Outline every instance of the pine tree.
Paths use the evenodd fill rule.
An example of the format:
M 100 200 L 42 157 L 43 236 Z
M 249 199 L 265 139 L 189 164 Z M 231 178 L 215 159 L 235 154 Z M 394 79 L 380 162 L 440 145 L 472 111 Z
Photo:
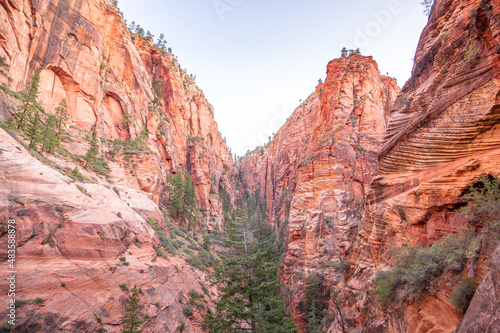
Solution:
M 9 130 L 15 129 L 14 128 L 15 126 L 14 119 L 11 115 L 11 117 L 9 117 L 5 123 L 6 128 Z
M 126 299 L 125 311 L 123 319 L 124 326 L 121 333 L 139 333 L 143 332 L 141 326 L 144 322 L 140 310 L 141 307 L 139 295 L 142 291 L 142 290 L 134 285 L 130 292 L 127 301 Z
M 136 25 L 135 21 L 132 21 L 129 26 L 129 30 L 133 32 L 135 32 L 136 26 Z
M 0 74 L 1 74 L 9 79 L 10 79 L 8 75 L 4 70 L 8 70 L 10 66 L 7 63 L 4 57 L 0 57 Z
M 91 169 L 93 167 L 99 153 L 99 146 L 97 138 L 97 132 L 96 127 L 94 127 L 89 145 L 89 148 L 85 156 L 86 166 L 87 169 Z
M 431 12 L 433 4 L 434 4 L 434 0 L 423 0 L 421 3 L 422 6 L 424 6 L 424 14 L 428 16 Z
M 35 112 L 36 108 L 36 100 L 38 96 L 39 92 L 40 76 L 40 69 L 37 67 L 35 71 L 27 85 L 25 91 L 21 92 L 21 99 L 22 103 L 18 109 L 18 113 L 16 113 L 18 130 L 19 129 L 24 126 L 24 121 L 28 118 Z
M 42 124 L 40 116 L 38 109 L 35 109 L 33 114 L 29 114 L 29 116 L 26 121 L 25 130 L 24 135 L 25 139 L 30 141 L 29 145 L 29 149 L 35 149 L 36 151 L 37 144 L 41 142 L 43 136 L 42 129 Z
M 243 331 L 269 333 L 281 333 L 298 332 L 297 328 L 291 319 L 285 316 L 284 304 L 279 295 L 280 286 L 277 280 L 278 261 L 270 259 L 269 253 L 270 245 L 257 240 L 254 226 L 248 222 L 246 208 L 239 210 L 237 218 L 226 225 L 227 236 L 225 240 L 227 251 L 221 254 L 221 263 L 214 266 L 214 272 L 210 278 L 211 284 L 218 287 L 220 298 L 216 303 L 216 310 L 214 314 L 208 314 L 206 318 L 206 324 L 212 332 L 234 333 Z
M 46 151 L 51 153 L 56 146 L 60 144 L 59 140 L 57 136 L 57 130 L 58 118 L 53 115 L 49 115 L 47 118 L 44 126 L 42 142 L 42 152 Z
M 159 36 L 157 43 L 158 48 L 163 52 L 167 51 L 166 50 L 165 48 L 167 44 L 167 41 L 165 40 L 165 36 L 162 32 Z
M 63 98 L 55 109 L 55 115 L 57 122 L 56 126 L 57 128 L 57 136 L 61 135 L 63 132 L 63 127 L 65 124 L 69 119 L 69 113 L 68 106 L 67 102 L 65 98 Z
M 321 333 L 321 322 L 323 315 L 323 303 L 321 300 L 323 282 L 315 278 L 310 278 L 306 281 L 305 300 L 305 305 L 307 313 L 306 319 L 307 323 L 308 333 Z
M 176 221 L 178 221 L 184 217 L 183 210 L 183 203 L 184 183 L 183 178 L 181 173 L 178 173 L 172 177 L 170 181 L 172 186 L 172 191 L 170 199 L 170 208 L 173 216 Z
M 189 231 L 192 227 L 196 228 L 199 219 L 198 212 L 198 207 L 197 200 L 193 184 L 190 175 L 188 174 L 184 182 L 184 189 L 183 194 L 184 198 L 183 206 L 184 216 L 187 222 Z

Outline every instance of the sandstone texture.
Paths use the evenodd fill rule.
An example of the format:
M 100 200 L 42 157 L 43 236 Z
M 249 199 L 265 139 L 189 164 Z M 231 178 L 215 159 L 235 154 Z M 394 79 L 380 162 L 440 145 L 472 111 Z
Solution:
M 417 49 L 412 76 L 402 90 L 392 109 L 379 157 L 379 175 L 372 183 L 361 225 L 359 254 L 355 276 L 348 284 L 348 289 L 360 291 L 360 286 L 368 284 L 375 271 L 387 265 L 391 246 L 414 245 L 428 246 L 450 233 L 458 232 L 465 221 L 458 213 L 460 197 L 471 185 L 475 184 L 483 173 L 498 177 L 500 173 L 498 163 L 500 156 L 500 3 L 496 1 L 468 1 L 436 0 L 428 24 L 423 32 Z M 449 287 L 443 289 L 404 310 L 395 310 L 385 315 L 381 320 L 390 332 L 453 332 L 460 320 L 460 314 L 453 315 L 454 309 L 448 300 L 450 293 Z M 349 311 L 360 328 L 368 323 L 368 317 L 360 318 L 359 312 L 368 303 L 352 302 Z M 496 310 L 486 309 L 482 315 L 486 326 L 498 316 Z M 498 295 L 492 292 L 488 300 L 475 298 L 476 304 L 482 301 L 498 305 Z M 479 290 L 491 289 L 491 273 Z M 479 268 L 474 277 L 479 283 L 486 272 Z
M 239 162 L 243 182 L 249 192 L 257 191 L 267 199 L 268 215 L 279 233 L 283 234 L 285 245 L 280 277 L 285 286 L 290 311 L 302 332 L 306 332 L 304 305 L 304 288 L 307 278 L 318 277 L 324 281 L 325 290 L 337 284 L 343 275 L 328 263 L 340 264 L 351 256 L 365 201 L 365 196 L 373 177 L 378 174 L 378 151 L 385 132 L 387 113 L 400 90 L 394 79 L 380 75 L 376 63 L 372 58 L 353 54 L 328 63 L 326 81 L 318 86 L 313 94 L 296 109 L 268 146 L 257 149 Z M 329 302 L 329 297 L 325 295 L 325 302 Z
M 15 332 L 59 331 L 76 332 L 95 332 L 101 327 L 107 332 L 121 332 L 123 305 L 127 295 L 118 285 L 125 284 L 130 288 L 134 285 L 142 288 L 141 302 L 145 304 L 143 314 L 149 316 L 143 328 L 150 332 L 177 332 L 181 322 L 185 322 L 187 332 L 200 332 L 204 313 L 196 312 L 189 320 L 182 312 L 182 307 L 189 299 L 188 291 L 194 289 L 203 294 L 199 281 L 204 281 L 205 273 L 190 268 L 183 259 L 174 257 L 168 260 L 158 257 L 152 245 L 159 241 L 144 216 L 154 217 L 160 224 L 163 218 L 156 204 L 138 190 L 120 187 L 120 195 L 103 183 L 92 184 L 75 182 L 32 157 L 24 148 L 4 131 L 0 129 L 0 218 L 1 224 L 0 251 L 2 258 L 7 258 L 7 219 L 13 217 L 16 221 L 16 258 L 17 281 L 16 300 L 32 301 L 38 298 L 43 301 L 18 308 L 16 314 L 18 321 Z M 8 261 L 1 261 L 0 286 L 2 291 L 8 290 Z M 3 296 L 0 302 L 2 308 L 0 326 L 6 324 L 6 310 L 10 297 Z M 97 322 L 98 317 L 102 319 L 102 326 Z
M 166 176 L 184 169 L 189 172 L 194 183 L 199 203 L 204 213 L 202 225 L 209 229 L 224 222 L 217 192 L 222 183 L 234 195 L 234 185 L 229 180 L 235 172 L 231 154 L 219 132 L 213 117 L 213 107 L 207 102 L 203 93 L 180 65 L 174 56 L 155 47 L 152 39 L 131 34 L 119 12 L 110 0 L 59 0 L 55 1 L 1 0 L 0 5 L 0 56 L 4 57 L 10 66 L 8 73 L 12 82 L 1 76 L 0 82 L 7 85 L 14 91 L 22 90 L 29 78 L 37 67 L 41 69 L 41 77 L 39 103 L 50 113 L 64 97 L 68 102 L 72 124 L 88 132 L 96 126 L 99 135 L 108 140 L 102 140 L 101 151 L 104 155 L 112 150 L 112 141 L 119 139 L 124 141 L 137 139 L 146 133 L 144 140 L 149 148 L 151 154 L 135 154 L 137 158 L 132 162 L 124 156 L 118 156 L 116 163 L 111 164 L 113 181 L 117 184 L 145 191 L 158 205 L 162 201 L 166 186 Z M 85 141 L 78 144 L 78 138 L 69 149 L 74 154 L 84 154 L 86 149 Z M 14 110 L 0 112 L 5 120 Z

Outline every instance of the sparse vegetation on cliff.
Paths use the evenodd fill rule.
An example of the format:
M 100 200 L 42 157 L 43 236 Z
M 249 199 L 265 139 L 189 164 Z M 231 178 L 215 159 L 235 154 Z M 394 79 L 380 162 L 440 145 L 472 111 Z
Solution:
M 461 311 L 463 314 L 467 310 L 477 287 L 475 282 L 470 279 L 463 279 L 460 283 L 456 288 L 450 298 L 450 301 L 453 303 L 457 310 Z
M 411 246 L 401 249 L 396 256 L 394 269 L 390 271 L 380 271 L 377 275 L 375 282 L 378 297 L 382 304 L 386 305 L 405 300 L 415 301 L 427 292 L 433 291 L 435 283 L 442 274 L 449 271 L 458 274 L 462 272 L 468 259 L 476 260 L 483 248 L 486 253 L 493 250 L 498 244 L 500 237 L 500 184 L 498 179 L 484 174 L 475 185 L 470 187 L 462 197 L 462 201 L 468 205 L 460 210 L 468 219 L 469 225 L 456 235 L 451 234 L 429 247 Z M 459 310 L 465 310 L 475 290 L 470 282 L 464 280 L 457 288 L 452 296 L 452 300 Z
M 184 177 L 181 172 L 174 175 L 170 176 L 168 180 L 170 184 L 171 192 L 169 204 L 169 208 L 172 216 L 175 220 L 185 226 L 189 231 L 197 227 L 200 219 L 199 212 L 200 212 L 193 184 L 190 175 L 188 174 Z
M 407 300 L 414 301 L 423 296 L 425 292 L 432 291 L 436 280 L 446 271 L 451 269 L 452 264 L 462 270 L 466 261 L 468 248 L 471 243 L 472 235 L 470 232 L 463 232 L 458 235 L 449 235 L 440 242 L 435 243 L 430 247 L 411 246 L 401 249 L 396 256 L 394 269 L 390 271 L 380 271 L 377 275 L 375 282 L 378 297 L 382 304 L 387 305 L 396 302 Z

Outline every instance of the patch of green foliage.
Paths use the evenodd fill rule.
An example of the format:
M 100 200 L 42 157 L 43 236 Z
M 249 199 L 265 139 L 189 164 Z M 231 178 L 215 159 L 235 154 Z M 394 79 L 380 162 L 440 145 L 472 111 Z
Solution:
M 468 279 L 463 279 L 453 292 L 449 300 L 453 303 L 457 310 L 462 311 L 460 312 L 465 313 L 468 308 L 471 301 L 475 293 L 477 287 L 475 281 Z
M 145 321 L 140 311 L 142 307 L 141 301 L 139 296 L 142 292 L 142 290 L 134 285 L 131 290 L 125 303 L 124 307 L 123 324 L 122 333 L 140 333 L 144 331 L 140 328 Z
M 384 306 L 396 301 L 402 301 L 407 299 L 413 301 L 419 298 L 426 292 L 433 291 L 434 283 L 453 264 L 457 264 L 453 266 L 463 267 L 467 258 L 467 251 L 471 243 L 471 232 L 463 232 L 457 235 L 448 235 L 440 242 L 435 243 L 430 247 L 419 247 L 421 246 L 403 248 L 396 257 L 396 263 L 395 268 L 391 271 L 381 271 L 378 273 L 375 281 L 378 298 Z
M 175 175 L 169 176 L 167 180 L 169 181 L 171 193 L 168 205 L 171 215 L 174 220 L 185 226 L 190 230 L 194 229 L 197 227 L 200 220 L 199 211 L 200 211 L 193 183 L 189 174 L 184 177 L 180 172 Z

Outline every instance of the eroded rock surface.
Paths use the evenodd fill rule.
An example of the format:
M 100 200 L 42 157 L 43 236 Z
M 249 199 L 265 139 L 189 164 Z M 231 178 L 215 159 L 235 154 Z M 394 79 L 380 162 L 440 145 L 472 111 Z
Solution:
M 387 113 L 399 91 L 395 80 L 380 75 L 375 60 L 354 54 L 333 61 L 328 64 L 326 81 L 318 86 L 315 93 L 297 108 L 267 148 L 258 148 L 240 162 L 243 183 L 250 192 L 257 190 L 267 198 L 268 214 L 279 232 L 285 235 L 285 249 L 281 271 L 281 279 L 285 286 L 290 311 L 302 332 L 306 332 L 304 304 L 304 288 L 307 278 L 318 277 L 324 281 L 324 287 L 336 285 L 341 276 L 329 263 L 334 262 L 339 264 L 349 257 L 352 252 L 365 201 L 365 195 L 372 179 L 378 172 L 377 154 L 385 131 Z M 329 302 L 329 296 L 325 296 L 325 302 Z
M 171 53 L 161 51 L 153 45 L 152 39 L 131 35 L 121 16 L 110 0 L 46 0 L 34 2 L 26 0 L 1 1 L 0 40 L 0 54 L 10 66 L 8 73 L 12 81 L 2 76 L 0 81 L 15 91 L 24 89 L 26 82 L 37 67 L 41 69 L 40 91 L 39 102 L 47 112 L 54 112 L 54 108 L 64 98 L 68 101 L 71 123 L 86 131 L 91 131 L 95 125 L 100 135 L 108 140 L 100 145 L 102 154 L 112 151 L 111 141 L 118 139 L 125 141 L 143 137 L 152 154 L 139 153 L 136 160 L 130 162 L 127 156 L 117 156 L 115 163 L 111 164 L 113 181 L 118 184 L 148 192 L 157 204 L 162 201 L 168 175 L 184 168 L 188 170 L 194 183 L 199 203 L 205 213 L 202 222 L 208 230 L 223 222 L 221 204 L 216 191 L 223 185 L 234 197 L 235 187 L 229 180 L 235 172 L 231 154 L 218 130 L 218 126 L 213 117 L 213 109 L 203 94 Z M 77 139 L 68 150 L 76 154 L 85 154 L 87 143 Z M 14 110 L 7 112 L 3 110 L 0 114 L 5 120 Z M 79 137 L 74 133 L 70 132 L 70 136 Z
M 176 332 L 181 322 L 186 322 L 188 332 L 200 332 L 204 313 L 196 312 L 189 321 L 182 312 L 182 307 L 189 299 L 188 293 L 192 288 L 203 294 L 199 281 L 204 281 L 205 273 L 193 269 L 182 259 L 173 257 L 168 261 L 157 256 L 153 246 L 158 240 L 153 230 L 143 216 L 154 217 L 160 224 L 164 220 L 156 204 L 140 191 L 120 186 L 120 195 L 103 183 L 92 184 L 75 182 L 32 157 L 22 146 L 4 131 L 0 129 L 0 219 L 1 223 L 0 251 L 2 258 L 7 258 L 7 221 L 9 217 L 16 220 L 16 253 L 17 287 L 15 299 L 29 301 L 39 298 L 44 302 L 24 306 L 17 309 L 18 324 L 15 330 L 19 332 L 35 332 L 39 330 L 81 332 L 97 331 L 100 326 L 96 317 L 102 318 L 103 328 L 108 332 L 121 332 L 123 305 L 127 295 L 118 285 L 125 284 L 130 288 L 135 285 L 144 289 L 140 300 L 146 305 L 142 313 L 149 316 L 144 328 L 152 332 Z M 3 261 L 1 265 L 0 286 L 2 290 L 8 290 L 7 279 L 9 262 Z M 6 323 L 6 310 L 10 297 L 1 297 L 1 326 Z

